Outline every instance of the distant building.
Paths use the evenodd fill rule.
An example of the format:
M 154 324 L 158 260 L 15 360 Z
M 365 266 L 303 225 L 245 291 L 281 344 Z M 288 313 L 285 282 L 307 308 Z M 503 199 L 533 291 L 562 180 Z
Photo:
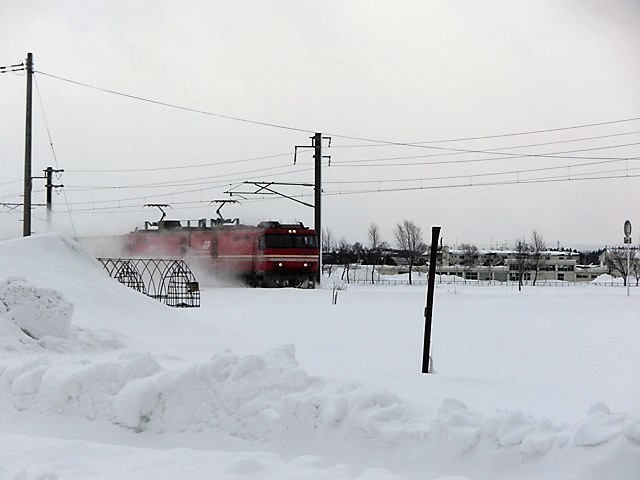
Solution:
M 536 270 L 536 259 L 531 253 L 523 256 L 514 250 L 479 250 L 476 261 L 470 266 L 465 258 L 465 252 L 444 246 L 439 254 L 439 261 L 436 269 L 439 274 L 454 275 L 470 280 L 518 281 L 519 270 L 523 269 L 523 281 L 534 281 Z M 580 254 L 569 250 L 549 250 L 540 253 L 537 269 L 537 281 L 590 281 L 602 273 L 606 273 L 606 268 L 599 266 L 578 266 Z

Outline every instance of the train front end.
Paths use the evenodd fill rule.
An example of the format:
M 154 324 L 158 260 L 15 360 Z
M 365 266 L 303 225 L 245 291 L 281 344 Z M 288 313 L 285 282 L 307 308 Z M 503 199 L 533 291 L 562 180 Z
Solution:
M 287 224 L 272 221 L 270 222 L 261 222 L 258 226 L 262 231 L 258 241 L 258 250 L 256 258 L 256 271 L 258 284 L 268 287 L 296 287 L 315 288 L 316 278 L 319 266 L 319 257 L 320 253 L 317 233 L 301 223 Z

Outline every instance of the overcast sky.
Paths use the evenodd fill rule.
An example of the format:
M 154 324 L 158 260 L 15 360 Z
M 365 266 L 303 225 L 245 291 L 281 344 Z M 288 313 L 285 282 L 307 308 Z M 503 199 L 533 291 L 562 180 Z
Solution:
M 0 4 L 0 66 L 22 62 L 29 50 L 35 57 L 33 176 L 49 165 L 64 169 L 65 194 L 54 195 L 53 230 L 79 236 L 123 233 L 159 216 L 144 203 L 171 203 L 170 218 L 215 217 L 212 200 L 230 198 L 226 191 L 249 191 L 243 181 L 313 183 L 312 153 L 302 153 L 293 166 L 293 146 L 310 144 L 309 136 L 317 131 L 333 137 L 323 169 L 323 224 L 339 238 L 366 243 L 369 223 L 377 222 L 386 240 L 393 244 L 393 226 L 405 218 L 418 223 L 428 238 L 431 224 L 441 224 L 445 243 L 473 242 L 484 248 L 526 237 L 536 228 L 550 245 L 578 246 L 622 243 L 624 219 L 634 223 L 634 243 L 640 236 L 640 86 L 640 3 L 634 0 L 442 1 L 161 1 L 61 1 L 3 0 Z M 21 203 L 24 153 L 25 75 L 12 73 L 0 75 L 1 163 L 0 202 Z M 225 206 L 224 214 L 251 223 L 270 218 L 313 225 L 313 209 L 287 200 L 246 194 L 241 204 Z M 192 109 L 287 127 L 279 128 L 186 111 L 123 97 L 64 81 L 49 75 Z M 0 237 L 9 238 L 22 235 L 22 213 L 0 207 Z M 313 190 L 307 187 L 281 187 L 281 192 L 313 203 Z M 45 208 L 35 207 L 32 227 L 37 234 L 46 232 Z M 33 203 L 45 203 L 44 180 L 34 179 Z M 56 158 L 49 143 L 44 116 L 47 120 Z

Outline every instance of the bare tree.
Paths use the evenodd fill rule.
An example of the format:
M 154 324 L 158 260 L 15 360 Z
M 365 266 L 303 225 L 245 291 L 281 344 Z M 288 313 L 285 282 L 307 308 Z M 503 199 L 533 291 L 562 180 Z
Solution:
M 327 228 L 326 229 L 322 229 L 321 251 L 321 255 L 325 254 L 326 258 L 330 259 L 332 255 L 337 249 L 337 245 L 335 237 L 331 229 Z M 329 260 L 328 262 L 322 262 L 322 266 L 323 272 L 330 276 L 331 276 L 334 265 L 333 264 L 333 260 Z
M 546 243 L 538 231 L 534 229 L 532 232 L 530 240 L 530 249 L 532 264 L 534 268 L 534 275 L 533 284 L 535 287 L 536 284 L 538 273 L 542 259 L 543 252 L 547 249 Z
M 609 268 L 610 272 L 618 272 L 622 277 L 624 286 L 627 285 L 628 276 L 632 273 L 627 268 L 627 255 L 626 248 L 617 248 L 615 249 L 609 249 L 605 255 L 605 265 Z M 636 249 L 631 249 L 629 253 L 631 271 L 634 268 L 636 260 Z
M 419 262 L 421 255 L 427 250 L 427 246 L 423 241 L 421 228 L 413 222 L 405 219 L 402 223 L 397 224 L 394 230 L 394 235 L 399 248 L 403 251 L 409 267 L 409 284 L 412 284 L 412 273 L 413 267 Z
M 330 253 L 336 250 L 337 244 L 335 237 L 331 229 L 327 228 L 322 230 L 322 245 L 321 245 L 323 253 Z
M 479 254 L 477 246 L 468 243 L 464 243 L 460 245 L 463 256 L 461 263 L 464 267 L 466 272 L 465 275 L 465 279 L 466 281 L 467 274 L 472 268 L 478 264 L 479 258 Z
M 634 250 L 634 258 L 631 262 L 631 271 L 636 280 L 636 287 L 639 286 L 640 282 L 640 258 L 638 255 L 637 250 Z
M 371 223 L 368 230 L 368 234 L 373 263 L 371 274 L 371 283 L 374 284 L 374 278 L 375 270 L 376 266 L 380 263 L 381 259 L 381 247 L 382 239 L 380 231 L 378 225 L 375 223 Z
M 340 262 L 343 266 L 343 272 L 342 270 L 341 280 L 344 280 L 346 275 L 347 284 L 349 281 L 349 274 L 351 262 L 352 249 L 352 245 L 347 242 L 345 238 L 341 238 L 338 244 L 337 248 L 338 258 Z

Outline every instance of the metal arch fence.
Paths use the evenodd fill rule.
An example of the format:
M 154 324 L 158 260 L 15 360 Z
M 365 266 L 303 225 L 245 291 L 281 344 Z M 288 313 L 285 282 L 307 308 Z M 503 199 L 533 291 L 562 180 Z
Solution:
M 172 307 L 200 307 L 200 295 L 199 284 L 188 266 L 183 260 L 169 259 L 127 258 L 108 258 L 102 257 L 97 259 L 110 276 L 119 282 L 133 289 Z

